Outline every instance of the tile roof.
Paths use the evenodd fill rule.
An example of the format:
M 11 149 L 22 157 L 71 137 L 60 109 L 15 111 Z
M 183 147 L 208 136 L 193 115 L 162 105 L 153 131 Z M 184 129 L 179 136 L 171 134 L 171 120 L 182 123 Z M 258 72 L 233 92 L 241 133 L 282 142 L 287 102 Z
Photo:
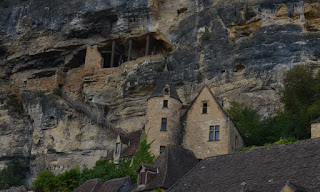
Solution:
M 124 191 L 122 190 L 121 189 L 126 182 L 129 182 L 129 186 L 125 186 L 125 188 L 129 188 L 131 186 L 130 179 L 129 177 L 123 177 L 125 178 L 120 178 L 114 179 L 107 181 L 102 185 L 98 191 L 99 192 L 113 192 Z
M 320 139 L 312 139 L 301 141 L 290 144 L 278 145 L 273 145 L 229 155 L 217 156 L 208 158 L 202 161 L 173 186 L 167 191 L 213 191 L 217 192 L 224 191 L 257 191 L 262 192 L 279 191 L 289 182 L 290 184 L 310 192 L 320 192 Z
M 92 179 L 87 181 L 82 185 L 75 190 L 75 192 L 114 192 L 123 191 L 128 188 L 131 187 L 130 179 L 129 177 L 125 177 L 123 178 L 119 178 L 110 180 L 103 183 L 98 179 Z
M 198 163 L 197 159 L 194 155 L 192 151 L 181 148 L 181 147 L 169 145 L 166 148 L 164 152 L 160 154 L 160 155 L 156 160 L 152 166 L 159 168 L 159 172 L 155 178 L 148 184 L 142 189 L 137 189 L 141 191 L 146 191 L 161 188 L 167 189 L 180 179 L 184 175 Z
M 102 185 L 103 183 L 98 179 L 93 179 L 86 181 L 86 182 L 77 188 L 74 192 L 98 192 L 98 190 Z
M 121 152 L 121 158 L 124 157 L 130 156 L 135 154 L 137 151 L 139 147 L 142 134 L 143 131 L 141 130 L 137 130 L 139 131 L 136 131 L 128 133 L 125 134 L 125 137 L 121 137 L 121 142 L 128 145 L 130 141 L 130 146 L 129 146 Z M 106 159 L 111 160 L 109 159 L 113 159 L 113 153 L 114 149 L 107 154 L 107 155 Z
M 18 187 L 12 187 L 8 189 L 2 190 L 0 190 L 0 192 L 27 192 L 26 188 L 24 186 L 20 186 Z
M 155 97 L 162 97 L 163 95 L 163 89 L 167 83 L 170 87 L 170 97 L 174 98 L 180 101 L 181 101 L 177 93 L 174 83 L 172 82 L 171 75 L 168 71 L 165 71 L 158 75 L 156 83 L 156 87 L 154 88 L 153 92 L 149 98 L 149 99 Z

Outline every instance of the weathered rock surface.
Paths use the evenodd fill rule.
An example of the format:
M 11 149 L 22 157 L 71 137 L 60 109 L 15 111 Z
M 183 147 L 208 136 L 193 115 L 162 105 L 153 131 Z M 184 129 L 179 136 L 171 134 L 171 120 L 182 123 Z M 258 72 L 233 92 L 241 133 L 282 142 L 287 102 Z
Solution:
M 224 100 L 225 108 L 232 101 L 243 102 L 255 108 L 263 115 L 271 115 L 281 106 L 280 97 L 284 72 L 296 64 L 310 64 L 315 71 L 319 69 L 320 49 L 320 0 L 247 0 L 243 1 L 227 0 L 182 0 L 178 1 L 164 0 L 138 0 L 134 1 L 114 0 L 76 0 L 70 1 L 31 0 L 20 2 L 14 0 L 9 8 L 0 8 L 0 89 L 1 93 L 0 124 L 0 159 L 2 163 L 16 156 L 29 160 L 33 174 L 44 169 L 51 169 L 58 173 L 77 164 L 86 164 L 91 165 L 98 159 L 105 156 L 112 147 L 111 143 L 115 138 L 112 133 L 92 124 L 84 115 L 75 111 L 61 99 L 46 93 L 40 97 L 34 89 L 51 90 L 61 85 L 63 90 L 75 98 L 104 113 L 113 124 L 129 131 L 141 129 L 144 124 L 147 99 L 154 88 L 156 76 L 163 70 L 165 61 L 176 84 L 178 93 L 184 104 L 190 103 L 204 84 L 208 85 L 217 97 Z M 133 38 L 143 46 L 147 32 L 155 39 L 162 43 L 163 49 L 167 54 L 140 58 L 123 64 L 120 67 L 89 72 L 84 67 L 87 46 L 96 45 L 105 60 L 110 59 L 106 56 L 111 44 L 111 40 L 115 40 L 127 49 L 128 38 Z M 10 112 L 5 105 L 7 94 L 21 95 L 24 113 L 19 115 Z

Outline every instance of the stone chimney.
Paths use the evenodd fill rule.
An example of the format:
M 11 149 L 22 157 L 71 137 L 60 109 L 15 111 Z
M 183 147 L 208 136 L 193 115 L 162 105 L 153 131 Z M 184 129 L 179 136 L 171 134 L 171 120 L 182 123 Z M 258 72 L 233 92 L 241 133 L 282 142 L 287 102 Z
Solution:
M 320 138 L 320 116 L 319 118 L 312 122 L 311 125 L 311 138 Z

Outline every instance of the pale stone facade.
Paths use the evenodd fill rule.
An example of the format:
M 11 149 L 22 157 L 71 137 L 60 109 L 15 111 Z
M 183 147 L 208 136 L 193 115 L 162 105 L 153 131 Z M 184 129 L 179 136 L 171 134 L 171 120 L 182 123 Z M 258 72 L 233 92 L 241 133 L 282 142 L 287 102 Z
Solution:
M 180 130 L 180 112 L 182 104 L 180 100 L 170 97 L 170 95 L 163 95 L 163 97 L 154 97 L 149 99 L 148 101 L 146 126 L 147 138 L 148 143 L 152 143 L 150 149 L 151 152 L 157 156 L 161 155 L 160 154 L 160 146 L 164 147 L 170 144 L 173 145 L 179 145 L 179 138 L 178 138 Z M 166 130 L 161 130 L 162 122 L 163 117 L 166 119 Z M 167 102 L 168 107 L 164 107 L 165 99 Z
M 185 132 L 183 140 L 183 146 L 184 148 L 192 150 L 198 159 L 202 159 L 207 157 L 219 155 L 232 153 L 232 152 L 241 148 L 244 146 L 242 138 L 238 131 L 235 127 L 230 119 L 225 113 L 222 108 L 214 97 L 212 93 L 209 88 L 205 86 L 194 101 L 187 112 L 187 116 L 185 124 Z M 207 107 L 206 112 L 203 111 L 203 104 L 206 103 Z M 210 139 L 210 127 L 212 127 L 212 134 Z
M 98 50 L 97 45 L 93 45 L 95 46 L 89 46 L 87 49 L 85 61 L 85 70 L 92 71 L 99 70 L 103 68 L 104 59 L 103 58 Z
M 320 122 L 318 121 L 316 121 L 312 123 L 311 126 L 311 138 L 320 138 Z
M 154 91 L 148 101 L 147 113 L 146 117 L 147 119 L 145 128 L 147 135 L 147 141 L 152 144 L 150 150 L 154 155 L 159 156 L 162 150 L 168 145 L 182 145 L 183 147 L 192 151 L 198 159 L 203 159 L 207 157 L 232 153 L 233 152 L 243 147 L 244 143 L 242 137 L 235 126 L 214 97 L 208 86 L 205 86 L 201 91 L 187 111 L 183 113 L 183 117 L 181 120 L 181 114 L 183 111 L 181 102 L 173 84 L 172 84 L 169 73 L 165 72 L 157 83 Z M 163 119 L 165 119 L 165 125 L 166 129 L 162 131 Z M 165 94 L 165 89 L 169 89 L 169 93 Z

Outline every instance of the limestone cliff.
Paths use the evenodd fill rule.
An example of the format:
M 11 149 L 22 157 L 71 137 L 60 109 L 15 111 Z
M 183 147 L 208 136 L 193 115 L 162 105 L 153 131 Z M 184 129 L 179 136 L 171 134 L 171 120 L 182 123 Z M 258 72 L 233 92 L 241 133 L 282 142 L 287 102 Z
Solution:
M 264 115 L 270 115 L 281 106 L 280 101 L 283 73 L 295 64 L 310 64 L 316 71 L 319 67 L 320 51 L 320 0 L 246 0 L 242 1 L 230 0 L 138 0 L 134 1 L 116 0 L 74 0 L 70 1 L 32 0 L 23 1 L 11 0 L 10 7 L 0 9 L 0 90 L 1 94 L 0 103 L 0 160 L 1 164 L 15 157 L 23 158 L 30 162 L 32 174 L 44 169 L 51 169 L 58 173 L 75 165 L 92 165 L 94 161 L 105 156 L 113 148 L 112 144 L 116 134 L 92 123 L 86 115 L 77 111 L 61 98 L 50 93 L 54 88 L 59 87 L 72 98 L 91 107 L 98 114 L 105 115 L 110 122 L 126 131 L 142 129 L 144 124 L 147 100 L 155 84 L 155 79 L 167 63 L 181 100 L 186 104 L 191 102 L 204 84 L 208 85 L 215 95 L 224 101 L 224 106 L 228 107 L 230 101 L 244 102 L 257 109 Z M 110 53 L 113 42 L 117 43 L 117 47 L 126 57 L 129 53 L 128 46 L 133 39 L 135 45 L 130 56 L 124 59 L 121 54 L 114 58 L 116 67 L 110 68 Z M 10 95 L 16 95 L 23 108 L 23 112 L 10 111 L 7 102 Z M 85 67 L 85 63 L 97 62 L 102 68 L 94 69 Z M 150 51 L 145 47 L 148 34 L 152 38 Z M 92 59 L 86 57 L 86 52 L 93 53 Z M 91 52 L 86 49 L 93 46 Z

